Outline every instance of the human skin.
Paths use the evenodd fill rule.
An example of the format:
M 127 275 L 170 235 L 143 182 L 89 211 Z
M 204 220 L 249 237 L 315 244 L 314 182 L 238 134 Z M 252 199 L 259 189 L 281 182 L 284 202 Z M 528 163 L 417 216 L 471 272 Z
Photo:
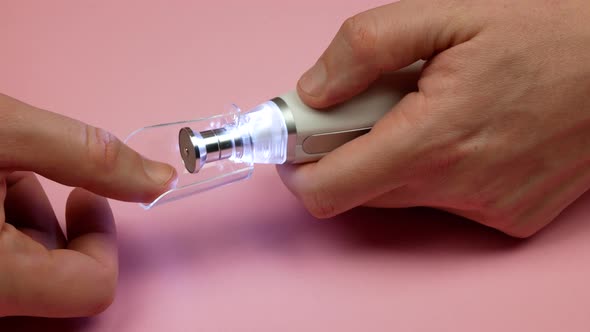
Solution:
M 18 315 L 52 317 L 69 317 L 93 315 L 102 311 L 110 305 L 114 297 L 118 271 L 115 223 L 108 202 L 102 196 L 126 201 L 149 202 L 173 185 L 177 176 L 175 170 L 170 166 L 145 159 L 106 131 L 54 113 L 34 107 L 4 95 L 0 95 L 0 316 Z M 47 197 L 34 173 L 41 175 L 66 185 L 76 187 L 68 198 L 66 210 L 67 238 L 63 233 Z
M 315 65 L 299 79 L 298 92 L 303 101 L 309 105 L 321 109 L 346 100 L 364 90 L 384 72 L 400 69 L 421 59 L 427 61 L 418 83 L 418 91 L 407 96 L 376 124 L 371 132 L 342 146 L 316 163 L 299 166 L 280 166 L 278 170 L 284 182 L 315 217 L 328 218 L 358 206 L 393 208 L 424 206 L 445 210 L 499 230 L 515 237 L 528 237 L 539 231 L 590 187 L 590 23 L 590 2 L 586 0 L 473 1 L 469 0 L 403 0 L 358 14 L 346 21 Z

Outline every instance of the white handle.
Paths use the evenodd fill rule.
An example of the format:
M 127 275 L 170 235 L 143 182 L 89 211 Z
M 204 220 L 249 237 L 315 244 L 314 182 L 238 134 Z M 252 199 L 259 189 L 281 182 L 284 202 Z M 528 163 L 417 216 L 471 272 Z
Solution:
M 291 157 L 287 162 L 298 163 L 318 160 L 328 152 L 368 131 L 376 122 L 388 112 L 407 94 L 417 89 L 417 82 L 420 66 L 416 64 L 394 73 L 386 75 L 361 94 L 343 103 L 324 110 L 318 110 L 311 108 L 303 103 L 296 92 L 292 91 L 279 97 L 287 104 L 288 109 L 292 114 L 297 133 L 294 144 L 290 144 L 292 151 L 288 153 Z

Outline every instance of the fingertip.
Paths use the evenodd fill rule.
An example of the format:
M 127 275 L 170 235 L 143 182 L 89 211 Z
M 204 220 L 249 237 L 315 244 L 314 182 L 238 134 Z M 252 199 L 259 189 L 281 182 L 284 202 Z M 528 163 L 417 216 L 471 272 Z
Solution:
M 144 169 L 144 175 L 147 176 L 148 181 L 137 181 L 140 183 L 144 183 L 147 187 L 142 196 L 137 199 L 133 199 L 136 201 L 140 201 L 143 203 L 153 202 L 158 197 L 164 193 L 176 187 L 178 180 L 178 173 L 175 168 L 168 164 L 143 158 L 142 162 Z
M 292 194 L 301 199 L 305 195 L 304 192 L 307 192 L 305 183 L 312 183 L 309 179 L 310 173 L 307 169 L 314 166 L 312 165 L 316 163 L 309 163 L 305 164 L 289 164 L 277 165 L 277 172 L 280 178 L 283 183 Z
M 150 179 L 152 182 L 158 186 L 162 186 L 167 188 L 174 184 L 176 179 L 177 175 L 175 168 L 170 165 L 164 163 L 151 160 L 150 159 L 142 158 L 142 162 L 145 173 Z
M 115 173 L 116 183 L 107 178 L 105 183 L 100 183 L 100 190 L 91 190 L 95 188 L 87 188 L 96 193 L 111 198 L 126 201 L 139 202 L 146 203 L 151 202 L 165 192 L 175 187 L 178 180 L 178 173 L 175 167 L 166 163 L 152 159 L 147 158 L 126 144 L 124 143 L 121 155 L 120 162 L 121 168 Z
M 315 64 L 302 75 L 299 81 L 299 86 L 304 93 L 312 97 L 318 97 L 322 95 L 325 89 L 328 77 L 326 66 L 322 58 L 320 58 Z
M 321 97 L 312 96 L 310 95 L 302 89 L 301 84 L 299 81 L 296 88 L 298 95 L 303 102 L 305 104 L 312 108 L 320 110 L 329 107 L 329 106 L 326 102 L 325 103 Z
M 280 178 L 292 194 L 297 197 L 312 216 L 319 219 L 324 219 L 332 217 L 337 214 L 344 211 L 345 207 L 341 206 L 332 191 L 332 186 L 315 180 L 319 172 L 317 168 L 318 163 L 308 163 L 300 165 L 282 165 L 277 168 Z
M 330 106 L 329 103 L 326 99 L 326 94 L 328 79 L 327 67 L 322 58 L 320 58 L 315 64 L 302 75 L 297 84 L 297 92 L 304 103 L 312 107 L 321 109 Z
M 316 65 L 303 75 L 297 83 L 297 92 L 302 101 L 307 105 L 318 110 L 323 110 L 346 101 L 360 94 L 369 88 L 379 77 L 380 73 L 369 70 L 361 70 L 349 68 L 340 71 L 331 69 L 329 75 L 326 71 L 326 76 L 322 78 L 323 82 L 320 89 L 317 82 L 321 79 L 312 78 L 315 75 L 323 76 L 325 74 L 314 74 Z M 331 67 L 337 67 L 340 65 L 331 64 Z
M 279 177 L 286 186 L 289 187 L 290 185 L 290 180 L 292 177 L 294 172 L 296 171 L 297 167 L 296 165 L 288 164 L 281 164 L 276 166 L 277 174 L 278 172 Z
M 134 201 L 144 203 L 150 203 L 157 199 L 162 195 L 170 190 L 176 188 L 178 181 L 178 171 L 173 167 L 167 164 L 156 162 L 160 166 L 155 166 L 160 168 L 161 172 L 159 180 L 165 179 L 164 182 L 159 183 L 157 176 L 155 179 L 148 175 L 151 179 L 155 180 L 147 183 L 148 188 L 144 192 L 145 194 L 133 200 Z M 146 175 L 147 173 L 150 171 L 146 171 Z
M 147 203 L 152 202 L 165 192 L 176 187 L 178 180 L 178 171 L 172 166 L 166 163 L 145 158 L 136 151 L 125 145 L 120 156 L 119 166 L 113 174 L 104 174 L 95 178 L 93 182 L 84 185 L 83 187 L 98 195 L 122 201 Z

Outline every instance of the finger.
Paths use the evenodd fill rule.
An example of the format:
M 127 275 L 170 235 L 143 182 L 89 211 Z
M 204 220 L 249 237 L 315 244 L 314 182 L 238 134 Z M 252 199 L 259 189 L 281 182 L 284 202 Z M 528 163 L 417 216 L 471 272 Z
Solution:
M 73 317 L 94 315 L 108 307 L 114 298 L 117 276 L 117 256 L 114 220 L 106 199 L 94 195 L 84 190 L 77 189 L 72 192 L 68 200 L 66 213 L 69 239 L 68 249 L 48 250 L 7 224 L 0 234 L 0 264 L 4 271 L 0 276 L 0 315 L 19 315 L 53 317 Z
M 146 202 L 151 201 L 172 186 L 176 176 L 174 168 L 168 165 L 147 160 L 106 131 L 54 113 L 35 108 L 0 94 L 0 168 L 22 169 L 34 172 L 69 186 L 83 187 L 97 194 L 121 200 Z
M 304 102 L 312 107 L 324 108 L 348 99 L 364 90 L 384 72 L 397 70 L 407 66 L 421 59 L 428 59 L 434 54 L 470 39 L 479 31 L 482 22 L 474 20 L 466 21 L 465 16 L 461 14 L 461 6 L 444 6 L 437 2 L 409 1 L 400 1 L 358 14 L 345 21 L 326 50 L 312 68 L 307 71 L 298 82 L 298 92 Z
M 78 188 L 72 192 L 67 202 L 66 209 L 67 232 L 68 242 L 68 249 L 79 251 L 93 258 L 104 266 L 109 266 L 116 267 L 117 263 L 116 244 L 116 229 L 113 216 L 108 203 L 105 199 Z
M 24 233 L 28 235 L 38 242 L 42 244 L 48 249 L 64 248 L 66 243 L 64 235 L 50 203 L 40 183 L 34 174 L 29 172 L 14 172 L 7 177 L 7 195 L 5 201 L 5 211 L 7 221 Z
M 404 97 L 398 105 L 375 125 L 369 133 L 347 143 L 324 157 L 316 163 L 307 164 L 299 166 L 278 166 L 279 174 L 285 184 L 303 203 L 312 214 L 319 218 L 328 218 L 362 204 L 385 193 L 408 184 L 416 174 L 411 163 L 418 159 L 428 145 L 423 143 L 428 139 L 424 134 L 429 130 L 418 130 L 416 123 L 407 113 L 420 114 L 426 106 L 422 94 L 415 92 Z

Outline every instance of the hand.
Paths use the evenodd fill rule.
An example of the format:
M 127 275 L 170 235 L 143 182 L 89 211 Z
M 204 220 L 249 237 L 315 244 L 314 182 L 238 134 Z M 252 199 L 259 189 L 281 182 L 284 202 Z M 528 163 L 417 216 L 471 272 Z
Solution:
M 151 201 L 171 186 L 177 175 L 171 166 L 146 160 L 106 131 L 30 106 L 0 94 L 0 316 L 17 315 L 59 317 L 88 316 L 102 311 L 110 304 L 114 296 L 118 269 L 114 220 L 107 201 L 96 194 L 127 201 Z M 68 200 L 66 208 L 67 238 L 63 234 L 50 204 L 38 180 L 32 171 L 66 185 L 87 188 L 74 190 Z
M 407 96 L 376 124 L 371 132 L 337 149 L 318 162 L 297 167 L 278 167 L 282 180 L 317 218 L 330 217 L 360 205 L 391 208 L 398 207 L 427 206 L 446 210 L 518 237 L 527 237 L 541 229 L 590 187 L 590 23 L 590 2 L 583 0 L 470 1 L 466 0 L 402 1 L 355 15 L 347 20 L 318 61 L 299 81 L 298 91 L 302 99 L 311 106 L 322 108 L 344 101 L 368 87 L 382 72 L 400 69 L 420 59 L 427 60 L 420 77 L 418 91 Z

